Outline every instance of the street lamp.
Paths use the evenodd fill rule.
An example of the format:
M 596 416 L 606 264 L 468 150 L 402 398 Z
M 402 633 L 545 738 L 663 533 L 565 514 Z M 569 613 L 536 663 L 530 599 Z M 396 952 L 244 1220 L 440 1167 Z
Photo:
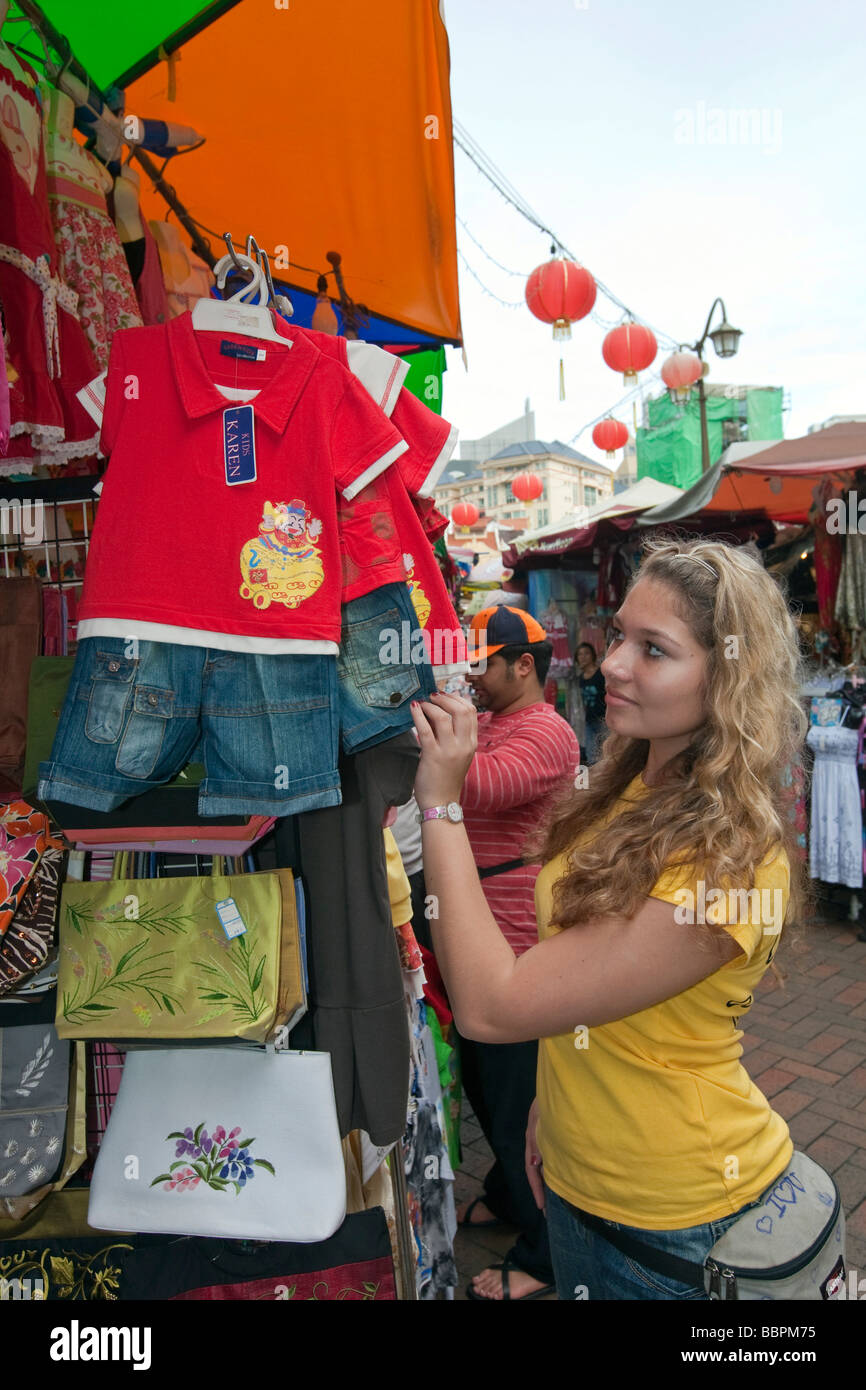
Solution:
M 716 298 L 710 310 L 703 334 L 693 348 L 703 364 L 703 351 L 708 337 L 712 341 L 716 354 L 722 358 L 729 358 L 736 354 L 742 331 L 733 327 L 728 321 L 725 305 L 721 298 Z M 704 365 L 704 372 L 697 382 L 700 413 L 702 457 L 702 473 L 706 473 L 710 467 L 710 461 L 704 376 L 708 369 Z M 723 321 L 710 332 L 710 325 L 715 311 L 720 305 Z

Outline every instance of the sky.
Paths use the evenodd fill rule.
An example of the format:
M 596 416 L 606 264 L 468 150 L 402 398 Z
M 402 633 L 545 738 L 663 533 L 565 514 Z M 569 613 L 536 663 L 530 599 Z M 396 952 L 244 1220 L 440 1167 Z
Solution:
M 834 0 L 819 7 L 796 0 L 735 0 L 697 5 L 678 0 L 443 0 L 450 43 L 452 112 L 548 227 L 639 318 L 678 342 L 695 342 L 716 296 L 723 297 L 731 323 L 744 331 L 737 357 L 723 362 L 707 343 L 711 383 L 782 386 L 785 394 L 784 436 L 793 438 L 831 416 L 866 413 L 866 179 L 864 175 L 866 14 L 859 0 Z M 522 297 L 528 272 L 550 258 L 550 240 L 508 205 L 455 145 L 461 308 L 465 352 L 448 348 L 442 412 L 471 440 L 521 414 L 529 396 L 540 439 L 561 439 L 602 462 L 585 425 L 609 409 L 632 428 L 632 404 L 616 408 L 628 389 L 600 356 L 606 328 L 587 318 L 572 326 L 572 341 L 555 345 L 551 327 L 533 318 Z M 599 293 L 595 311 L 612 327 L 622 312 Z M 641 378 L 651 394 L 663 389 L 656 375 L 669 348 Z M 559 356 L 565 365 L 566 401 L 559 402 Z

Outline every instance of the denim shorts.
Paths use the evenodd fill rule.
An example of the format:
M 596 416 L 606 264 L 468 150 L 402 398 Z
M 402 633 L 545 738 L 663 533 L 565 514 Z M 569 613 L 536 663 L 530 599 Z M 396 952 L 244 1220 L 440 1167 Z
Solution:
M 263 655 L 112 637 L 94 637 L 81 640 L 49 762 L 40 763 L 38 797 L 107 812 L 173 778 L 194 755 L 206 767 L 197 802 L 200 816 L 284 815 L 339 805 L 337 672 L 335 656 L 298 654 Z
M 703 1286 L 689 1285 L 652 1270 L 622 1252 L 584 1224 L 573 1208 L 549 1188 L 545 1188 L 547 1220 L 552 1260 L 559 1300 L 708 1300 Z M 712 1246 L 750 1207 L 761 1205 L 758 1199 L 745 1205 L 737 1212 L 709 1222 L 683 1229 L 662 1231 L 642 1229 L 607 1220 L 604 1224 L 656 1249 L 702 1265 Z
M 356 753 L 414 728 L 410 707 L 411 700 L 424 699 L 436 689 L 435 677 L 429 663 L 408 586 L 404 583 L 389 583 L 343 606 L 340 651 L 338 661 L 340 737 L 344 753 Z

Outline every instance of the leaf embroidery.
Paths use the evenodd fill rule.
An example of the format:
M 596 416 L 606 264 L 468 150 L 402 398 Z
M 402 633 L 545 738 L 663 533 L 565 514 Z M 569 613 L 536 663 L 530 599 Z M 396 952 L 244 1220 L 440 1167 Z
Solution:
M 18 1095 L 27 1096 L 38 1087 L 49 1065 L 54 1049 L 51 1045 L 51 1034 L 46 1034 L 34 1057 L 24 1066 L 16 1091 Z

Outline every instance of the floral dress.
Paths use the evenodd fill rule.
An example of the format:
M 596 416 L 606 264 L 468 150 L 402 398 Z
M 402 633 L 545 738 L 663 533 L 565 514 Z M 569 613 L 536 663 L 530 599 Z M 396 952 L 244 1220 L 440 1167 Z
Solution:
M 74 105 L 69 95 L 52 89 L 45 128 L 48 197 L 62 278 L 78 295 L 78 314 L 100 372 L 107 369 L 112 337 L 117 329 L 142 326 L 142 319 L 123 249 L 106 205 L 106 194 L 112 190 L 113 180 L 103 165 L 73 138 Z

